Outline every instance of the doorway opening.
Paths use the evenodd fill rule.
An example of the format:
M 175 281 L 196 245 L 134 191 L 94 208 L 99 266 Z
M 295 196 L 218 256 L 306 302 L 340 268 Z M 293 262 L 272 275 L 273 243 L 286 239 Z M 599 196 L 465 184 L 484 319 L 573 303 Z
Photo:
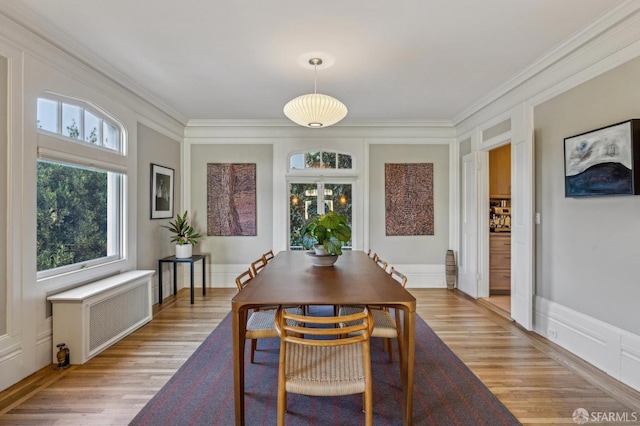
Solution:
M 488 303 L 492 309 L 507 315 L 511 314 L 511 145 L 507 144 L 489 151 L 489 210 L 489 262 L 489 297 L 484 298 L 484 302 Z
M 309 219 L 319 214 L 324 214 L 329 211 L 334 211 L 346 217 L 349 226 L 353 227 L 352 209 L 353 195 L 353 183 L 318 182 L 308 183 L 291 183 L 289 185 L 289 250 L 303 250 L 302 239 L 299 231 Z M 343 244 L 343 249 L 351 250 L 352 240 Z

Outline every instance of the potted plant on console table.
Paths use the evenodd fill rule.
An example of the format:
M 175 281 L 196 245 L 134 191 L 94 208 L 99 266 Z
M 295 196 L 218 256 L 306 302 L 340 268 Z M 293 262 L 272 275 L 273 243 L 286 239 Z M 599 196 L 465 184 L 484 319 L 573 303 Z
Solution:
M 175 254 L 176 258 L 188 258 L 192 257 L 192 247 L 197 244 L 198 240 L 202 235 L 195 231 L 195 229 L 188 223 L 188 211 L 185 211 L 183 215 L 177 214 L 177 219 L 173 222 L 169 222 L 169 226 L 161 225 L 163 227 L 168 229 L 174 234 L 170 241 L 176 243 L 175 250 Z
M 328 213 L 311 218 L 303 227 L 300 232 L 302 236 L 302 243 L 304 248 L 308 250 L 315 249 L 310 254 L 314 258 L 314 264 L 321 266 L 329 266 L 336 262 L 338 256 L 342 254 L 342 249 L 343 243 L 350 241 L 352 232 L 346 217 L 330 210 Z

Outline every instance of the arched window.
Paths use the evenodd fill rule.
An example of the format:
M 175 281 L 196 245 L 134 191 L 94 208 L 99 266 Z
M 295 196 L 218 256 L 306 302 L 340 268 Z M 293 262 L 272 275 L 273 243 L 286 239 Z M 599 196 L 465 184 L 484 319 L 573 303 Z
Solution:
M 127 170 L 123 127 L 114 118 L 90 103 L 53 94 L 45 93 L 37 101 L 38 160 L 37 165 L 37 270 L 39 279 L 52 277 L 82 269 L 96 267 L 122 258 L 124 190 L 124 183 Z

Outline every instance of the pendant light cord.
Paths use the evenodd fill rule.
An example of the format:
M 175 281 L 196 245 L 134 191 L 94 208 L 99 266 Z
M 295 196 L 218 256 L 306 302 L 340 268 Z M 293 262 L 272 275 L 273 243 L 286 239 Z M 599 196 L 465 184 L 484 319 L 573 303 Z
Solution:
M 317 94 L 317 61 L 314 61 L 314 94 Z

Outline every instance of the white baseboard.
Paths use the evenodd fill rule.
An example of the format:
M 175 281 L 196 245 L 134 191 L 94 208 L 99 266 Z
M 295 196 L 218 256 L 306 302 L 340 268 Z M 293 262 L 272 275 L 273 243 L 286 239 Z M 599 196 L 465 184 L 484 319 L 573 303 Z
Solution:
M 640 336 L 638 336 L 544 298 L 536 297 L 534 308 L 534 331 L 578 356 L 602 370 L 609 375 L 635 389 L 640 391 Z
M 391 264 L 389 267 L 393 266 L 397 270 L 407 276 L 407 288 L 446 288 L 445 264 Z

